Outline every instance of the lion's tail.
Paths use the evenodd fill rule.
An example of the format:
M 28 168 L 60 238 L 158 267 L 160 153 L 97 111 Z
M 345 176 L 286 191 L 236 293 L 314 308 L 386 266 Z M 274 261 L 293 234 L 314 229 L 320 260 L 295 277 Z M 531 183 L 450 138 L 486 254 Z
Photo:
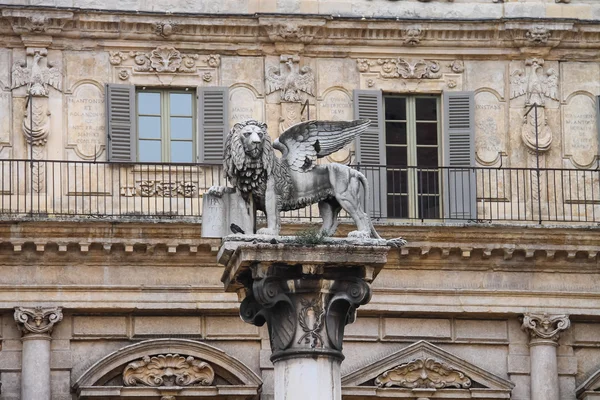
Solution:
M 362 184 L 364 192 L 363 195 L 364 196 L 365 212 L 368 218 L 371 237 L 378 239 L 382 239 L 375 229 L 373 223 L 369 214 L 368 206 L 369 184 L 367 179 L 365 175 L 359 171 L 356 171 L 359 179 Z

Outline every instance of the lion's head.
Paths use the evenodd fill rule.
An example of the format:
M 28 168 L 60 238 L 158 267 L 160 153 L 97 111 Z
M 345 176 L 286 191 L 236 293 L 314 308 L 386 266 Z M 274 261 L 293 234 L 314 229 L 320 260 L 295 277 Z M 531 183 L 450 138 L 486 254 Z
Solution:
M 225 171 L 234 186 L 238 187 L 243 192 L 249 192 L 253 190 L 246 188 L 248 177 L 252 180 L 263 180 L 263 171 L 269 176 L 272 171 L 274 159 L 274 154 L 271 140 L 267 132 L 267 124 L 253 120 L 247 120 L 242 122 L 235 124 L 229 133 L 225 141 L 224 162 Z M 254 172 L 260 173 L 260 176 L 254 174 Z

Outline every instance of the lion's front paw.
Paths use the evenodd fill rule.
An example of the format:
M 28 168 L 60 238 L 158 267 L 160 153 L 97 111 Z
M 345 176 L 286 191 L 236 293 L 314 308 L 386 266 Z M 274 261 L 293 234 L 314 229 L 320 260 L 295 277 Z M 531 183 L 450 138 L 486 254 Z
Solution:
M 355 231 L 351 231 L 348 235 L 349 238 L 364 239 L 368 239 L 372 236 L 370 236 L 370 232 L 366 231 L 362 231 L 356 230 Z
M 262 228 L 257 231 L 257 234 L 261 235 L 278 236 L 279 234 L 278 230 L 277 230 L 270 228 Z

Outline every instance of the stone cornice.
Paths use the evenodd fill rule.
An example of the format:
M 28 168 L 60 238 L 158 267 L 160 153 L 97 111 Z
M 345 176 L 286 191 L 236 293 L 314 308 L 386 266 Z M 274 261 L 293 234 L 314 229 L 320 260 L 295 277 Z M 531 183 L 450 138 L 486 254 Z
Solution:
M 105 48 L 134 47 L 145 46 L 149 40 L 170 43 L 182 48 L 197 48 L 197 43 L 211 43 L 217 51 L 265 54 L 274 51 L 268 47 L 274 43 L 279 52 L 288 49 L 308 54 L 321 53 L 320 46 L 338 45 L 340 52 L 351 54 L 357 51 L 353 46 L 370 46 L 374 55 L 391 46 L 397 51 L 399 43 L 408 49 L 420 48 L 427 49 L 452 45 L 452 52 L 458 53 L 463 49 L 482 49 L 485 54 L 502 49 L 515 49 L 515 57 L 522 53 L 547 55 L 551 50 L 600 49 L 600 30 L 597 24 L 569 19 L 505 19 L 473 20 L 408 20 L 370 19 L 324 16 L 285 16 L 285 20 L 277 16 L 256 14 L 245 16 L 194 16 L 88 11 L 57 11 L 46 8 L 2 8 L 2 20 L 8 22 L 0 28 L 0 44 L 14 46 L 13 36 L 28 33 L 53 35 L 53 47 L 77 47 L 73 40 L 83 40 L 89 49 L 89 39 L 103 41 L 96 44 Z

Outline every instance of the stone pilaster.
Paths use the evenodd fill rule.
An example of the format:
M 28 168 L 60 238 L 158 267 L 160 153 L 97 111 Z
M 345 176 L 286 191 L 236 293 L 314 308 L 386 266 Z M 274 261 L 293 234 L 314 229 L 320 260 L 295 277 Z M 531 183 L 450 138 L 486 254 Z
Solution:
M 23 334 L 21 390 L 21 400 L 51 400 L 50 363 L 50 347 L 51 333 L 54 325 L 62 320 L 62 309 L 58 307 L 50 308 L 44 308 L 40 307 L 32 308 L 16 307 L 14 317 Z
M 245 322 L 260 326 L 267 324 L 272 352 L 271 360 L 275 368 L 275 400 L 341 400 L 340 366 L 343 359 L 342 346 L 345 325 L 354 322 L 358 307 L 369 302 L 371 295 L 370 283 L 385 263 L 389 249 L 383 241 L 372 241 L 365 245 L 350 244 L 343 240 L 328 239 L 324 245 L 307 246 L 298 244 L 230 242 L 226 240 L 219 254 L 219 262 L 226 265 L 223 281 L 227 291 L 237 291 L 241 298 L 240 315 Z
M 527 313 L 523 317 L 522 329 L 526 330 L 530 336 L 531 390 L 531 400 L 559 400 L 560 396 L 559 391 L 557 356 L 558 339 L 561 332 L 567 330 L 570 326 L 570 321 L 568 315 L 559 315 L 537 314 Z

